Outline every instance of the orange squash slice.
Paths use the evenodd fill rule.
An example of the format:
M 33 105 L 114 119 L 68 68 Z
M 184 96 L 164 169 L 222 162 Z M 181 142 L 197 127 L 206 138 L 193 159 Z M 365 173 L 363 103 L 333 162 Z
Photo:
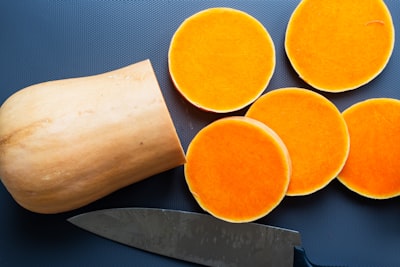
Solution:
M 383 0 L 302 0 L 293 13 L 287 26 L 285 42 L 286 53 L 294 69 L 305 82 L 317 89 L 330 92 L 340 92 L 355 89 L 369 82 L 382 72 L 390 58 L 394 45 L 394 27 L 391 15 Z
M 333 103 L 321 95 L 310 90 L 299 88 L 281 88 L 267 93 L 260 97 L 249 109 L 246 116 L 256 119 L 266 124 L 279 135 L 287 147 L 292 163 L 292 174 L 287 194 L 292 196 L 310 194 L 324 187 L 334 179 L 341 170 L 345 163 L 349 152 L 349 136 L 345 122 L 340 112 Z
M 260 22 L 245 12 L 229 8 L 219 7 L 204 10 L 189 17 L 179 26 L 171 41 L 169 51 L 169 71 L 173 82 L 178 91 L 191 103 L 199 108 L 209 111 L 223 113 L 238 110 L 248 105 L 260 96 L 269 83 L 275 68 L 275 50 L 273 42 L 268 32 Z
M 185 166 L 185 177 L 190 190 L 196 200 L 203 209 L 218 218 L 226 221 L 238 223 L 252 221 L 264 216 L 274 209 L 284 197 L 288 186 L 291 169 L 290 161 L 286 147 L 278 136 L 270 128 L 258 121 L 244 117 L 234 116 L 217 120 L 202 129 L 194 138 L 190 144 L 186 153 L 187 159 Z
M 354 104 L 343 112 L 344 118 L 348 126 L 351 143 L 350 151 L 348 159 L 338 178 L 343 184 L 351 190 L 363 196 L 375 199 L 384 199 L 400 195 L 400 101 L 396 99 L 386 98 L 373 98 Z

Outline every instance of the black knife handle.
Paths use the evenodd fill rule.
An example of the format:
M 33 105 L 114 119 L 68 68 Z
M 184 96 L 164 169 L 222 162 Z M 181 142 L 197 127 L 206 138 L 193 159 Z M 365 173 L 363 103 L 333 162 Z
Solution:
M 318 265 L 311 263 L 309 259 L 307 257 L 305 251 L 302 247 L 295 246 L 294 249 L 294 267 L 330 267 L 328 266 Z M 333 267 L 340 267 L 338 266 L 330 266 Z

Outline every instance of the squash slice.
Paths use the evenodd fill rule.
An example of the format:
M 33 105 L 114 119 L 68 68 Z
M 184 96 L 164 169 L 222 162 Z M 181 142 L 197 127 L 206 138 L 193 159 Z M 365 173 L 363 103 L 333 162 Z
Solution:
M 310 90 L 299 88 L 283 88 L 271 91 L 259 98 L 249 109 L 246 116 L 256 119 L 266 124 L 279 135 L 287 147 L 292 163 L 292 173 L 287 194 L 293 196 L 310 194 L 325 187 L 341 170 L 344 165 L 348 155 L 349 147 L 349 136 L 346 124 L 340 112 L 333 103 L 321 95 Z
M 187 183 L 192 194 L 202 208 L 219 219 L 235 223 L 253 221 L 266 215 L 278 205 L 284 197 L 288 186 L 291 169 L 290 160 L 286 147 L 278 136 L 270 128 L 258 121 L 244 117 L 227 117 L 213 122 L 201 130 L 194 138 L 190 144 L 186 154 L 185 175 Z
M 348 159 L 338 178 L 347 188 L 363 196 L 375 199 L 386 199 L 400 195 L 400 101 L 396 99 L 386 98 L 373 98 L 354 104 L 343 112 L 344 118 L 348 126 L 351 143 L 350 151 Z
M 315 88 L 330 92 L 340 92 L 358 88 L 372 80 L 383 71 L 389 60 L 394 47 L 395 33 L 391 15 L 383 0 L 302 0 L 293 13 L 287 27 L 285 42 L 286 53 L 294 69 L 303 80 Z
M 251 103 L 260 96 L 268 84 L 275 68 L 275 50 L 273 42 L 268 32 L 260 22 L 248 14 L 238 10 L 220 7 L 207 9 L 193 15 L 185 20 L 176 31 L 171 41 L 169 52 L 169 71 L 173 82 L 178 91 L 191 103 L 197 107 L 208 111 L 224 113 L 241 109 Z

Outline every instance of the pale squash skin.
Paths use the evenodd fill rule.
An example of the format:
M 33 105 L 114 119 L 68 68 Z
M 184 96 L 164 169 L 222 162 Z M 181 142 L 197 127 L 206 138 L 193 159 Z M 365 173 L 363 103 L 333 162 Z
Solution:
M 1 180 L 14 199 L 23 207 L 36 213 L 59 213 L 79 208 L 119 189 L 153 175 L 186 163 L 184 153 L 149 60 L 147 60 L 117 70 L 93 76 L 46 82 L 28 87 L 12 95 L 0 108 L 0 174 Z

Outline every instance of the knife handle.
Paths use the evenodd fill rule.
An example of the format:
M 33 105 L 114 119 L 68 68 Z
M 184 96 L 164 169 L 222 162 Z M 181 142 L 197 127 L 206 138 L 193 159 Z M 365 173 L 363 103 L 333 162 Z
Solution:
M 307 257 L 305 251 L 302 247 L 295 246 L 294 249 L 294 267 L 330 267 L 328 266 L 318 265 L 311 263 L 309 259 Z M 333 267 L 332 265 L 331 267 Z M 338 267 L 337 265 L 336 267 Z

